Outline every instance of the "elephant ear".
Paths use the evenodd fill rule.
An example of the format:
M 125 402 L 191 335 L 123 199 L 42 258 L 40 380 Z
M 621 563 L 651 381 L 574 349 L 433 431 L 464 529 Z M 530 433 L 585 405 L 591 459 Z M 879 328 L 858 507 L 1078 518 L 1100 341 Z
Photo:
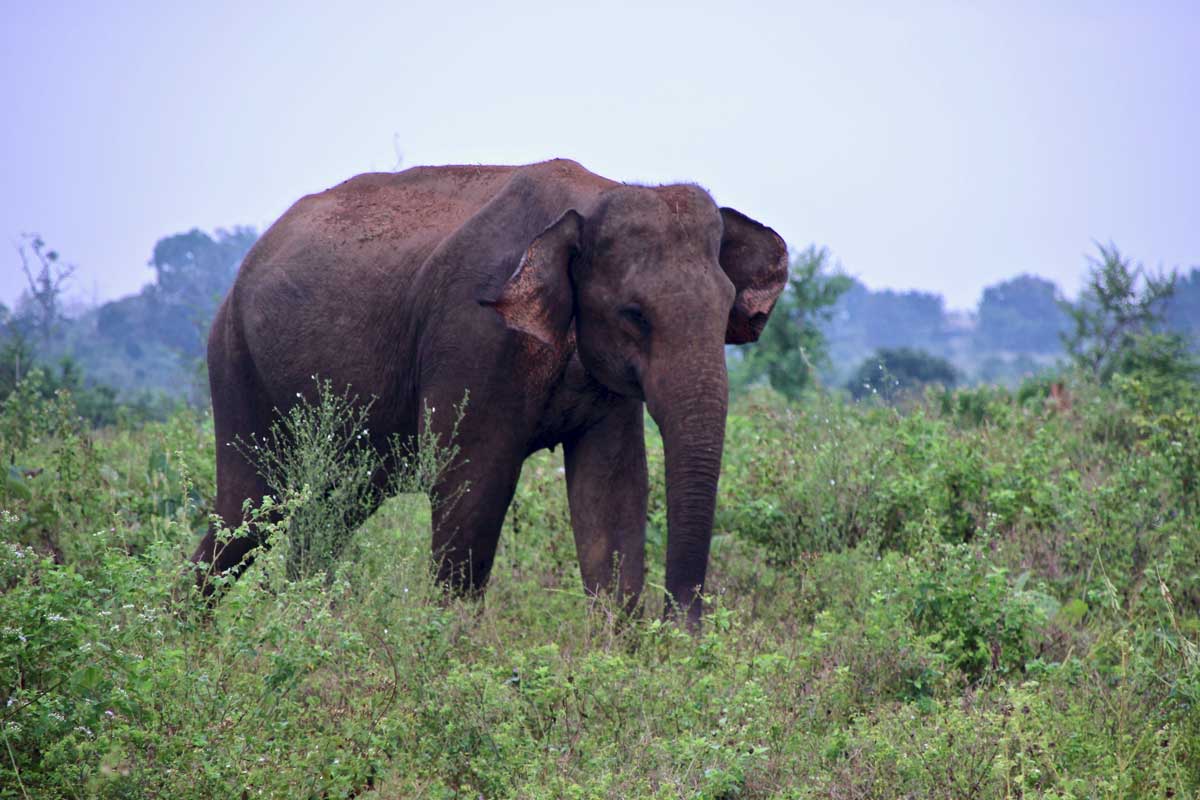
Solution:
M 556 348 L 564 342 L 571 323 L 574 299 L 570 276 L 570 261 L 579 252 L 582 218 L 575 210 L 569 210 L 536 237 L 526 250 L 516 269 L 507 280 L 496 298 L 480 300 L 481 305 L 490 306 L 499 314 L 508 328 L 527 334 L 548 345 Z
M 720 264 L 735 287 L 736 295 L 727 326 L 726 344 L 742 344 L 757 341 L 778 298 L 786 285 L 788 261 L 786 244 L 776 232 L 732 208 L 721 208 L 724 228 L 719 257 Z

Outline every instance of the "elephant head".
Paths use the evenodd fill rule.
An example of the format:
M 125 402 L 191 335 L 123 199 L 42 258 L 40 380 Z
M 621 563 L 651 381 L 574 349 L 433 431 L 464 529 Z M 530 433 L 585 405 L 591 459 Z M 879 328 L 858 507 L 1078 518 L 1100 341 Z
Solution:
M 705 578 L 722 452 L 728 392 L 724 345 L 756 341 L 787 279 L 787 247 L 777 233 L 735 210 L 717 207 L 705 190 L 691 184 L 660 187 L 621 186 L 605 193 L 584 215 L 570 209 L 534 239 L 493 305 L 509 325 L 564 353 L 569 350 L 572 325 L 576 349 L 585 369 L 612 393 L 642 399 L 662 432 L 665 452 L 668 513 L 667 588 L 673 603 L 697 621 L 701 610 L 697 597 Z

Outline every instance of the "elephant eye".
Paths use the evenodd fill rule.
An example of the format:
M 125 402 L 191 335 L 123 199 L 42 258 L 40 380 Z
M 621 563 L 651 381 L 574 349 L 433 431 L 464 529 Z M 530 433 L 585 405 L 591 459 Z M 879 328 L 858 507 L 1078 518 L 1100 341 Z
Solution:
M 619 313 L 620 317 L 634 327 L 635 330 L 643 337 L 649 334 L 651 327 L 649 320 L 647 319 L 639 306 L 635 304 L 631 304 L 620 308 Z

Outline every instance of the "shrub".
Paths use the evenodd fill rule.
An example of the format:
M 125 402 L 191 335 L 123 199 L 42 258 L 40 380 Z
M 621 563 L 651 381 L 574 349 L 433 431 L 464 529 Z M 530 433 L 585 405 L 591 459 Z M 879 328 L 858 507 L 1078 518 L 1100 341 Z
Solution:
M 406 442 L 394 437 L 386 458 L 373 446 L 368 424 L 372 402 L 361 402 L 348 391 L 336 394 L 329 381 L 315 378 L 314 402 L 297 392 L 297 402 L 273 424 L 265 436 L 231 442 L 246 459 L 253 462 L 277 498 L 291 498 L 295 502 L 289 518 L 287 542 L 287 567 L 290 577 L 299 578 L 330 572 L 346 547 L 355 529 L 379 504 L 386 495 L 398 493 L 430 493 L 457 458 L 458 446 L 452 441 L 466 409 L 467 396 L 455 409 L 450 441 L 441 444 L 431 425 L 434 411 L 426 406 L 422 428 L 424 434 Z M 452 503 L 458 493 L 438 500 Z
M 930 383 L 952 388 L 958 380 L 957 370 L 946 360 L 920 350 L 908 348 L 889 349 L 883 348 L 862 362 L 847 382 L 846 388 L 854 399 L 876 397 L 887 402 L 906 396 L 911 396 Z
M 1072 321 L 1073 329 L 1063 335 L 1064 344 L 1075 365 L 1102 382 L 1107 382 L 1115 373 L 1141 370 L 1178 375 L 1196 369 L 1180 335 L 1162 333 L 1167 305 L 1175 293 L 1178 274 L 1153 274 L 1120 253 L 1112 243 L 1099 246 L 1099 257 L 1089 259 L 1090 266 L 1088 282 L 1077 302 L 1062 304 Z

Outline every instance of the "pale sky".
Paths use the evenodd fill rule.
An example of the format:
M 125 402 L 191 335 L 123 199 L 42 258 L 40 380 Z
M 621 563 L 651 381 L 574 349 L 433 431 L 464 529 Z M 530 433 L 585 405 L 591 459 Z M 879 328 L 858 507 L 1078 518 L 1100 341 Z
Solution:
M 696 181 L 717 199 L 775 227 L 796 250 L 812 242 L 828 246 L 847 271 L 873 288 L 916 288 L 942 292 L 952 308 L 972 307 L 985 286 L 1026 271 L 1046 276 L 1073 294 L 1095 240 L 1109 241 L 1151 266 L 1200 266 L 1200 2 L 793 3 L 446 3 L 209 3 L 0 3 L 0 98 L 7 118 L 0 132 L 0 300 L 11 304 L 22 286 L 12 243 L 22 231 L 36 231 L 78 267 L 77 294 L 106 299 L 135 291 L 151 277 L 145 264 L 158 237 L 196 227 L 267 226 L 297 198 L 364 171 L 394 169 L 399 148 L 404 164 L 523 163 L 565 155 L 610 178 L 639 182 Z

